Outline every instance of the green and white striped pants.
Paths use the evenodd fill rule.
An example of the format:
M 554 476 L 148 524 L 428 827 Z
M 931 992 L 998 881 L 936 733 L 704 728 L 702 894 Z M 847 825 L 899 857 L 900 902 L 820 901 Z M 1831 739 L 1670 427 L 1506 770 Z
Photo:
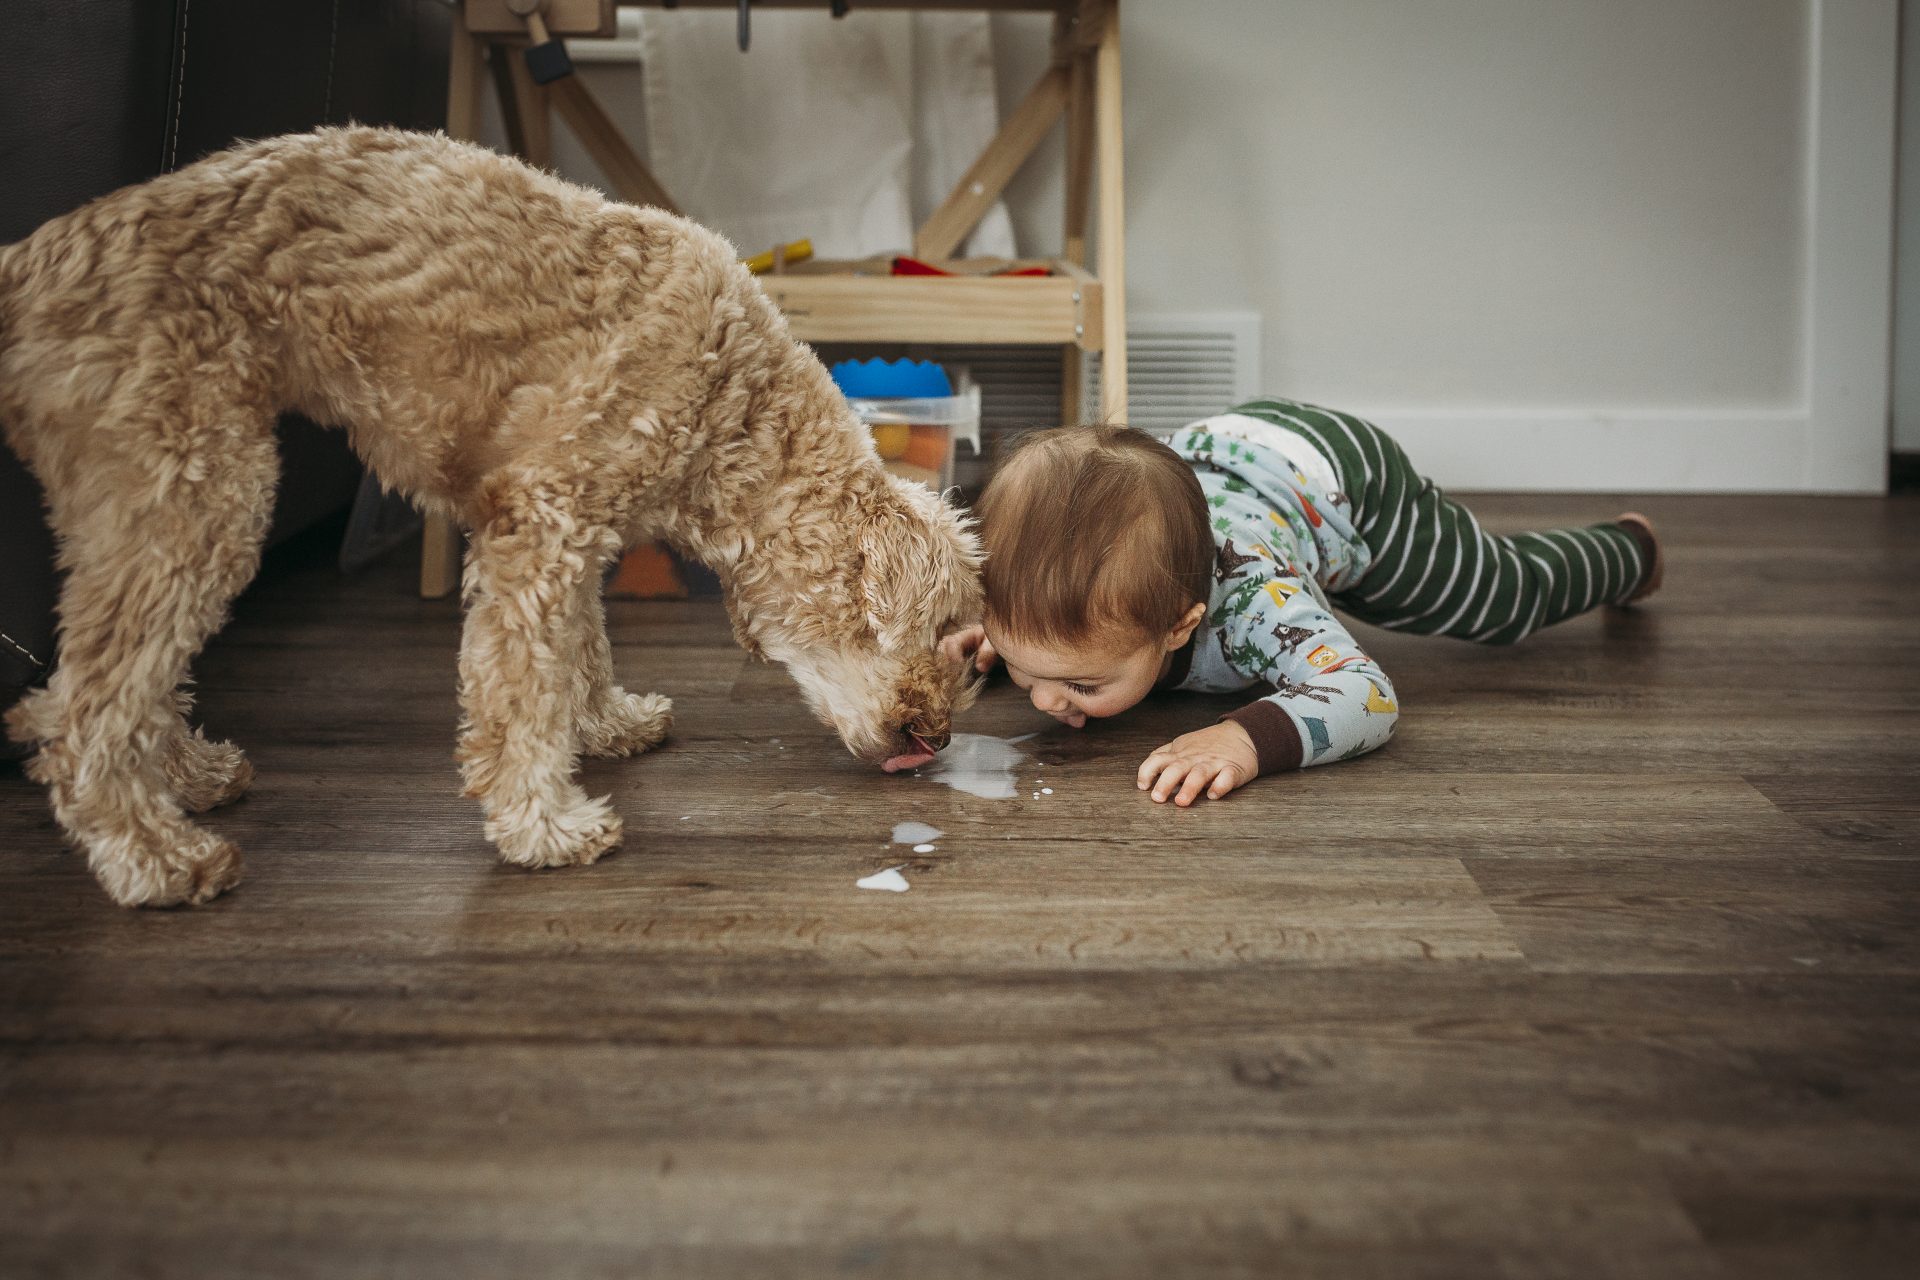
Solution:
M 1261 399 L 1231 410 L 1262 419 L 1311 440 L 1333 465 L 1352 508 L 1353 525 L 1372 554 L 1371 567 L 1358 583 L 1331 598 L 1341 609 L 1376 626 L 1422 634 L 1439 634 L 1490 644 L 1514 644 L 1536 630 L 1631 595 L 1646 576 L 1647 558 L 1636 538 L 1616 523 L 1506 535 L 1486 534 L 1472 514 L 1416 471 L 1400 445 L 1376 427 L 1350 415 L 1285 400 Z

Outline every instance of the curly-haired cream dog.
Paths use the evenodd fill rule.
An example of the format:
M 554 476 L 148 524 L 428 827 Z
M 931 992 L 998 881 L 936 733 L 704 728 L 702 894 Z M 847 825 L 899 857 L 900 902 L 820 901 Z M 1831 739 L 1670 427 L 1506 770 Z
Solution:
M 614 203 L 499 155 L 440 136 L 351 127 L 260 141 L 98 200 L 0 251 L 0 424 L 43 486 L 64 569 L 59 670 L 7 717 L 12 736 L 39 749 L 29 768 L 106 890 L 121 904 L 201 903 L 237 882 L 238 850 L 183 816 L 236 798 L 252 776 L 238 748 L 206 740 L 184 720 L 187 666 L 256 569 L 276 484 L 275 416 L 288 409 L 340 427 L 383 482 L 470 528 L 460 669 L 462 774 L 505 861 L 531 867 L 589 863 L 620 841 L 620 819 L 572 780 L 578 754 L 621 756 L 657 745 L 669 727 L 669 702 L 615 685 L 598 592 L 603 567 L 629 543 L 659 537 L 718 569 L 742 645 L 787 665 L 812 708 L 860 758 L 899 766 L 943 745 L 965 680 L 934 653 L 942 629 L 979 611 L 979 549 L 964 521 L 932 492 L 889 476 L 832 381 L 718 236 L 659 211 Z

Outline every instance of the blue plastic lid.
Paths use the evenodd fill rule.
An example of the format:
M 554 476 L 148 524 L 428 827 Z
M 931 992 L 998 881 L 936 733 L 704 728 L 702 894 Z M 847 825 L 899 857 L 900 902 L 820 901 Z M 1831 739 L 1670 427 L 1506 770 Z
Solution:
M 866 361 L 854 360 L 843 361 L 832 366 L 829 373 L 845 397 L 862 399 L 923 399 L 948 397 L 953 394 L 950 379 L 942 366 L 928 361 L 917 361 L 904 358 L 890 362 L 877 357 Z

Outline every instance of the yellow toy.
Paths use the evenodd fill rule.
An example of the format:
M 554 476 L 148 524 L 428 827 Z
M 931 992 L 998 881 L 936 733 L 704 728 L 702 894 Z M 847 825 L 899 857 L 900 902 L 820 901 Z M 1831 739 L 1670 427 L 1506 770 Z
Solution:
M 783 266 L 805 261 L 812 257 L 814 251 L 810 239 L 802 239 L 741 259 L 753 274 L 758 275 L 772 271 L 778 266 Z
M 907 423 L 877 423 L 869 425 L 876 449 L 883 460 L 891 461 L 898 460 L 907 453 L 912 437 L 912 425 Z

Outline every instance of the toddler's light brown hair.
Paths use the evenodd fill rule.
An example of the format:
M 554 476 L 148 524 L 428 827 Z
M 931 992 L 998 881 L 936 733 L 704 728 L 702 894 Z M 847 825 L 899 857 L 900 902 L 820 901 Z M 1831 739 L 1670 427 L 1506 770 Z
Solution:
M 1205 497 L 1191 467 L 1165 444 L 1142 430 L 1115 426 L 1078 426 L 1041 431 L 1024 438 L 1001 466 L 976 506 L 986 557 L 984 576 L 986 618 L 995 629 L 1025 641 L 1047 644 L 1128 643 L 1170 632 L 1194 604 L 1208 600 L 1216 552 Z

